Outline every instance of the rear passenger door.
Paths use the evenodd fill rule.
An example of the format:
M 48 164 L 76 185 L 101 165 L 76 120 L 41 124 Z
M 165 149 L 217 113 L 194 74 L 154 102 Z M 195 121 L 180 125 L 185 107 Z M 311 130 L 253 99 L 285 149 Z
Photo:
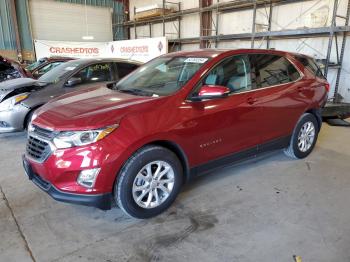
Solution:
M 307 98 L 303 93 L 305 83 L 299 81 L 301 74 L 291 62 L 286 58 L 282 56 L 270 54 L 253 54 L 250 60 L 257 79 L 257 89 L 255 93 L 256 100 L 254 102 L 256 107 L 260 109 L 261 116 L 257 120 L 257 124 L 261 138 L 261 143 L 265 143 L 276 139 L 290 136 L 297 121 L 304 111 L 307 105 Z

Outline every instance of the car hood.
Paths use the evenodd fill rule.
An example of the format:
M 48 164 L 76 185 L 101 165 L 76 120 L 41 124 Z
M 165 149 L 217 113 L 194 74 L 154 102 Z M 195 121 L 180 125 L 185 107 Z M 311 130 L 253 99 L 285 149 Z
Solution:
M 131 111 L 137 111 L 148 102 L 159 98 L 132 95 L 112 90 L 106 87 L 95 87 L 82 91 L 72 92 L 72 93 L 59 97 L 46 104 L 37 111 L 36 112 L 33 118 L 33 124 L 36 124 L 42 127 L 60 131 L 65 130 L 82 130 L 99 128 L 119 123 L 120 119 L 127 113 Z
M 40 86 L 39 85 L 39 81 L 31 78 L 17 78 L 15 79 L 7 80 L 3 82 L 0 83 L 0 91 L 6 92 L 10 91 L 27 86 L 36 85 Z
M 42 83 L 37 80 L 29 78 L 18 78 L 16 79 L 7 80 L 5 81 L 0 83 L 0 102 L 4 101 L 3 100 L 16 95 L 23 93 L 36 91 L 47 85 L 47 83 Z

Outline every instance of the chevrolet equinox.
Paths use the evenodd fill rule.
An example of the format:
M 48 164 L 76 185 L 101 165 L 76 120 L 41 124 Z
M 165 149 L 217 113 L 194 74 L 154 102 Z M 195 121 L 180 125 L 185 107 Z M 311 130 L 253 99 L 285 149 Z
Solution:
M 58 97 L 36 111 L 33 116 L 28 131 L 28 139 L 23 162 L 26 173 L 33 182 L 56 200 L 92 206 L 105 210 L 110 208 L 114 202 L 128 215 L 138 218 L 147 218 L 155 216 L 166 210 L 173 203 L 182 185 L 192 177 L 206 172 L 220 165 L 228 165 L 240 159 L 254 156 L 261 152 L 283 148 L 287 155 L 294 158 L 304 158 L 313 150 L 321 125 L 320 111 L 326 102 L 329 85 L 313 59 L 303 55 L 272 50 L 206 50 L 171 53 L 157 58 L 143 65 L 116 84 L 108 86 L 97 86 Z

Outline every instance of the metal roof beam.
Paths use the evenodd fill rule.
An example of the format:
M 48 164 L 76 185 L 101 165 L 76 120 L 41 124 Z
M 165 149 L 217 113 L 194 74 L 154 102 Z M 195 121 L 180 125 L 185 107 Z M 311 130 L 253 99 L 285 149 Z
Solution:
M 164 21 L 171 21 L 176 19 L 180 16 L 211 11 L 225 12 L 229 12 L 238 11 L 244 9 L 248 9 L 254 7 L 254 1 L 244 0 L 237 0 L 239 1 L 222 2 L 205 7 L 189 8 L 191 9 L 182 10 L 154 18 L 147 19 L 141 20 L 135 20 L 127 21 L 118 25 L 130 26 L 141 25 L 145 25 L 151 23 L 160 23 Z M 288 4 L 296 2 L 312 1 L 310 0 L 257 0 L 256 4 L 258 8 L 262 7 L 271 2 L 275 5 L 279 5 Z
M 273 38 L 304 37 L 311 37 L 327 35 L 333 30 L 334 33 L 341 32 L 350 32 L 350 26 L 338 26 L 333 28 L 333 29 L 329 27 L 313 28 L 294 29 L 288 30 L 276 31 L 256 32 L 254 36 L 256 38 L 260 38 L 269 37 Z M 240 40 L 245 39 L 250 40 L 252 36 L 252 33 L 242 33 L 238 34 L 233 34 L 213 36 L 206 36 L 189 38 L 173 39 L 169 39 L 172 43 L 173 41 L 178 42 L 192 42 L 202 40 Z

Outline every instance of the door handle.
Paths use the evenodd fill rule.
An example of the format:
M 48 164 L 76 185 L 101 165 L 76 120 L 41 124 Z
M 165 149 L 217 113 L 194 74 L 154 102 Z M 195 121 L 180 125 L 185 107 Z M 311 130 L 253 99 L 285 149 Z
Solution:
M 248 97 L 250 98 L 247 98 L 247 103 L 251 105 L 257 102 L 257 99 L 252 97 Z

